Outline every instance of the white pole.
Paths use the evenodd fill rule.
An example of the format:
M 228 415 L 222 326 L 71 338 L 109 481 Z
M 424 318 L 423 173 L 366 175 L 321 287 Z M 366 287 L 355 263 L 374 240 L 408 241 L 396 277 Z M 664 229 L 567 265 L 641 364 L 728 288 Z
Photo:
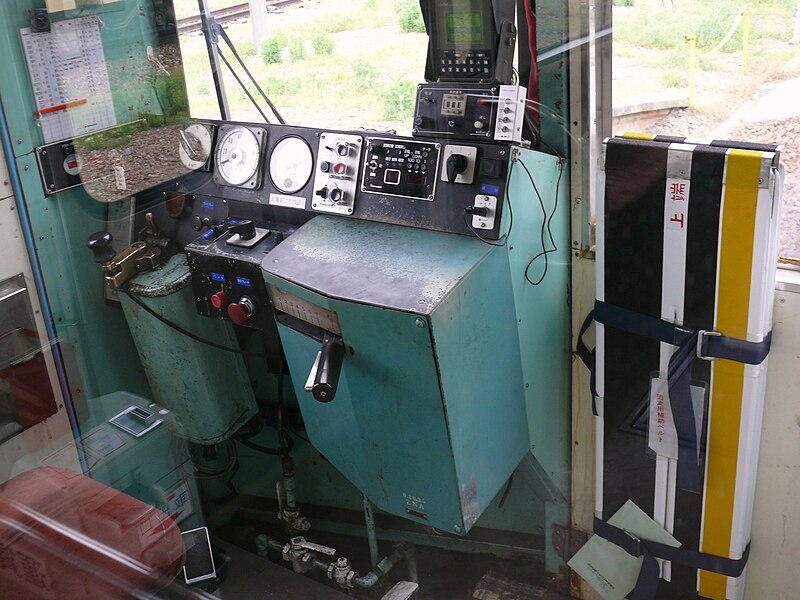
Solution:
M 789 43 L 794 44 L 800 43 L 800 2 L 799 2 L 795 9 L 795 25 L 794 34 L 792 38 Z
M 265 0 L 249 0 L 250 12 L 250 20 L 252 31 L 254 48 L 258 56 L 262 41 L 267 37 L 267 13 Z

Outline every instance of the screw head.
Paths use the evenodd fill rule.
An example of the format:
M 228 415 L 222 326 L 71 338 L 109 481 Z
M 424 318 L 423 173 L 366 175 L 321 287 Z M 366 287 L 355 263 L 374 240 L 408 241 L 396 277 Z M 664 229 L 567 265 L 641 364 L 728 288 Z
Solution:
M 460 525 L 456 525 L 453 527 L 453 531 L 456 533 L 460 533 L 462 532 L 462 528 Z
M 415 321 L 417 327 L 422 329 L 426 328 L 426 324 L 424 319 L 418 317 Z

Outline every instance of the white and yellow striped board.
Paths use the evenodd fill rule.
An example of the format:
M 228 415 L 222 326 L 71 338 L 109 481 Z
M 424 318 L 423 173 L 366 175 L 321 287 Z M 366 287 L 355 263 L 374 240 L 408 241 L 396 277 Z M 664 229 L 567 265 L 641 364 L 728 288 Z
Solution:
M 694 329 L 716 331 L 730 337 L 759 342 L 770 332 L 780 206 L 779 147 L 628 134 L 606 140 L 597 221 L 597 300 Z M 707 361 L 696 359 L 692 365 L 692 381 L 699 438 L 699 458 L 703 474 L 702 494 L 684 491 L 677 486 L 677 442 L 668 409 L 652 407 L 649 399 L 660 377 L 663 382 L 674 346 L 597 324 L 598 463 L 597 517 L 607 520 L 630 498 L 680 540 L 684 547 L 731 558 L 739 558 L 749 542 L 767 362 L 753 366 L 727 360 Z M 664 562 L 659 598 L 690 598 L 698 596 L 718 600 L 743 598 L 743 577 L 733 578 Z M 666 430 L 665 441 L 656 436 L 655 428 Z

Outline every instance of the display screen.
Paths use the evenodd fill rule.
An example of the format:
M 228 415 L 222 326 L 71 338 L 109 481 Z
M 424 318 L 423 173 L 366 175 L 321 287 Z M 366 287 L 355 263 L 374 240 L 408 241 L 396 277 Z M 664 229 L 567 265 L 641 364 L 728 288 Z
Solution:
M 483 38 L 482 14 L 475 10 L 474 12 L 452 12 L 447 14 L 447 38 L 450 43 L 480 42 Z

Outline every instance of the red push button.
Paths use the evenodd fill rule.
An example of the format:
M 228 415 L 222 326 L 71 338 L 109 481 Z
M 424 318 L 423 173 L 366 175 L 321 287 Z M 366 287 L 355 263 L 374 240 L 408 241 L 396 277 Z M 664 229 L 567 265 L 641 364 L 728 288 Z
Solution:
M 221 309 L 228 304 L 228 299 L 227 294 L 223 291 L 219 291 L 211 296 L 210 300 L 213 307 L 217 309 Z
M 232 322 L 238 325 L 244 325 L 248 319 L 248 315 L 244 307 L 241 304 L 235 303 L 228 306 L 228 314 Z
M 232 322 L 238 325 L 244 325 L 247 321 L 255 312 L 255 306 L 252 300 L 246 297 L 242 297 L 239 302 L 230 304 L 227 309 L 228 315 Z
M 347 166 L 343 163 L 337 163 L 334 167 L 334 172 L 338 175 L 342 175 L 346 174 L 347 170 Z

